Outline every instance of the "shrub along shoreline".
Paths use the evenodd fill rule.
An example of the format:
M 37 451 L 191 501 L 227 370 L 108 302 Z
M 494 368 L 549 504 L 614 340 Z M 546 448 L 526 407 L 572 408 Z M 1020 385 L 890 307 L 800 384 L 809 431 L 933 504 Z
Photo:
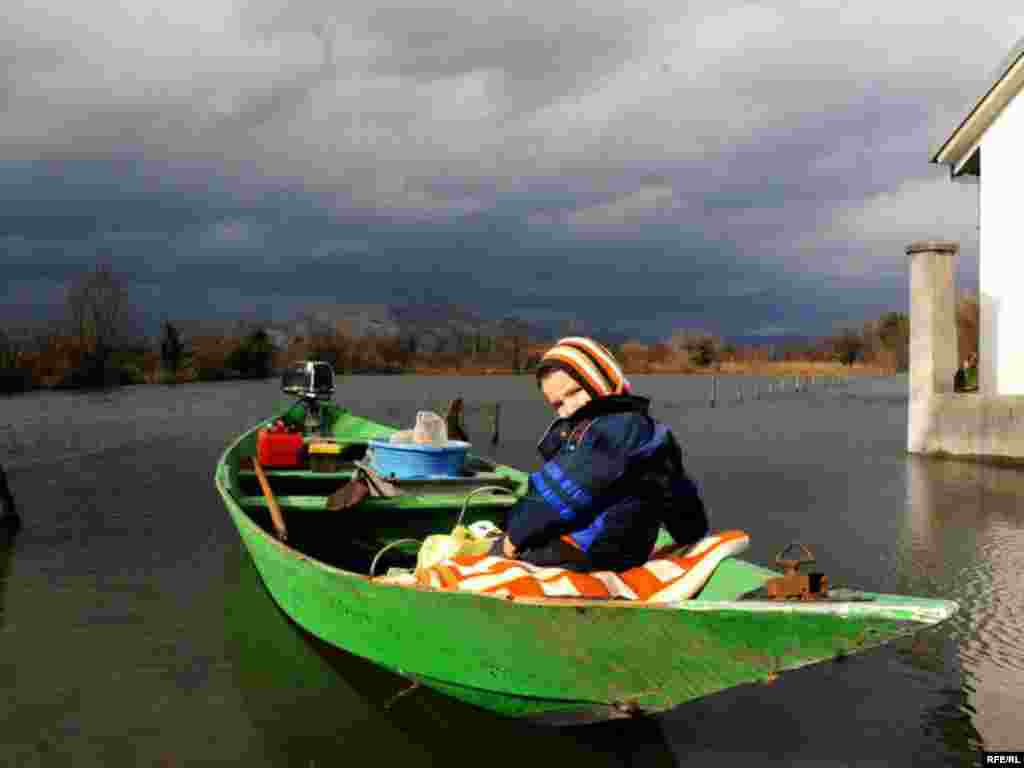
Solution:
M 301 313 L 291 327 L 301 331 L 292 337 L 257 323 L 237 321 L 234 333 L 199 331 L 185 336 L 171 322 L 164 322 L 160 340 L 129 339 L 134 312 L 125 279 L 103 262 L 72 280 L 67 291 L 67 318 L 60 324 L 15 336 L 0 329 L 0 394 L 42 389 L 69 389 L 265 378 L 301 359 L 319 359 L 330 363 L 339 374 L 490 375 L 532 372 L 543 353 L 559 336 L 588 334 L 579 324 L 551 339 L 538 339 L 522 321 L 509 316 L 487 331 L 451 321 L 453 306 L 440 306 L 438 326 L 387 336 L 356 335 L 344 320 L 332 320 L 323 313 Z M 810 342 L 736 346 L 702 329 L 675 330 L 667 340 L 651 344 L 634 341 L 609 345 L 628 374 L 741 375 L 788 377 L 883 375 L 907 370 L 909 359 L 909 317 L 903 312 L 885 312 L 879 318 Z M 979 311 L 977 295 L 964 295 L 957 302 L 958 361 L 977 352 Z
M 274 346 L 261 328 L 244 335 L 196 335 L 184 341 L 169 323 L 161 343 L 137 342 L 110 349 L 83 344 L 74 337 L 51 334 L 12 346 L 8 340 L 6 354 L 0 354 L 0 394 L 44 389 L 69 390 L 134 385 L 261 379 L 273 376 L 301 359 L 321 359 L 331 363 L 339 374 L 400 375 L 510 375 L 532 372 L 551 341 L 498 338 L 489 347 L 454 351 L 422 352 L 409 342 L 393 338 L 353 338 L 337 334 L 308 338 L 295 338 L 283 349 Z M 839 361 L 836 352 L 823 345 L 782 350 L 781 359 L 769 359 L 769 350 L 760 348 L 717 348 L 709 355 L 705 349 L 673 348 L 665 344 L 649 345 L 632 342 L 613 347 L 628 374 L 760 376 L 764 377 L 873 376 L 896 373 L 898 367 L 878 361 Z

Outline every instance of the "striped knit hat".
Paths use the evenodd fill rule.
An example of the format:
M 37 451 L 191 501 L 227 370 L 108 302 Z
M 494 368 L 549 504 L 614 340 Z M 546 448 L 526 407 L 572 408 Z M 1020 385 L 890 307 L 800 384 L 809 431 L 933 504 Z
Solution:
M 606 348 L 592 339 L 585 337 L 567 337 L 560 340 L 542 356 L 537 372 L 538 380 L 553 369 L 562 369 L 580 384 L 594 398 L 612 395 L 630 394 L 631 389 L 620 365 Z

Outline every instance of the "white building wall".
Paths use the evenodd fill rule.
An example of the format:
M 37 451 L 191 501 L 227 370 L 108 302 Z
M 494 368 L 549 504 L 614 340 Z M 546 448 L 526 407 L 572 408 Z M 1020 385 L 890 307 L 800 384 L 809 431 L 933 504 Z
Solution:
M 979 388 L 983 394 L 997 395 L 1024 394 L 1024 188 L 1024 92 L 1011 101 L 983 136 L 981 148 L 982 169 L 979 196 L 979 256 L 980 312 Z

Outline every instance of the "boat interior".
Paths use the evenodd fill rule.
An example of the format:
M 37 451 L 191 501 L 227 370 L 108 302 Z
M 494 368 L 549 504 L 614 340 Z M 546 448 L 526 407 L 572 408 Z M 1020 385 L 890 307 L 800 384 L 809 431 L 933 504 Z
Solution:
M 463 458 L 448 472 L 403 473 L 382 477 L 381 452 L 396 449 L 391 439 L 398 430 L 356 415 L 330 401 L 334 375 L 324 363 L 308 361 L 284 376 L 282 390 L 303 399 L 296 418 L 293 406 L 291 425 L 272 445 L 294 451 L 288 462 L 268 461 L 268 434 L 282 424 L 280 416 L 266 420 L 242 435 L 226 450 L 217 466 L 215 482 L 235 516 L 242 515 L 272 537 L 285 538 L 288 547 L 310 558 L 354 574 L 409 578 L 424 540 L 430 535 L 451 533 L 455 526 L 487 521 L 505 530 L 509 508 L 528 490 L 528 474 L 468 452 L 468 442 L 460 441 Z M 810 560 L 776 561 L 788 569 L 784 575 L 731 555 L 743 551 L 750 538 L 741 531 L 720 531 L 700 542 L 685 555 L 693 564 L 671 578 L 681 585 L 694 574 L 691 603 L 746 600 L 761 603 L 810 599 L 807 610 L 817 610 L 820 600 L 847 603 L 868 600 L 914 602 L 910 607 L 893 603 L 892 617 L 933 622 L 955 613 L 955 603 L 884 596 L 826 586 L 823 574 L 799 574 L 786 563 L 815 562 Z M 575 598 L 547 594 L 528 598 L 549 604 L 580 605 Z M 673 547 L 671 536 L 662 528 L 657 547 Z M 663 560 L 630 570 L 637 571 L 656 565 L 651 573 L 661 576 Z M 610 600 L 605 605 L 645 605 L 631 600 Z M 819 587 L 805 585 L 819 575 Z M 451 443 L 430 450 L 450 450 Z M 406 574 L 391 574 L 392 569 L 404 570 Z M 326 367 L 331 377 L 321 378 Z
M 336 439 L 342 446 L 340 463 L 329 472 L 308 469 L 262 469 L 273 498 L 287 526 L 287 545 L 307 556 L 350 573 L 384 577 L 396 569 L 412 572 L 422 543 L 429 535 L 450 533 L 457 524 L 468 526 L 486 520 L 505 530 L 508 509 L 528 487 L 527 473 L 469 454 L 461 477 L 390 481 L 401 493 L 392 497 L 367 497 L 351 508 L 330 510 L 329 498 L 359 474 L 370 443 L 356 432 L 389 428 L 347 414 L 340 420 Z M 263 491 L 254 463 L 258 428 L 253 430 L 229 449 L 221 466 L 221 482 L 245 515 L 272 537 L 276 534 L 268 497 Z M 719 563 L 712 579 L 693 596 L 698 599 L 739 599 L 746 594 L 753 597 L 774 572 L 732 557 Z M 671 545 L 671 536 L 663 529 L 658 546 Z M 572 602 L 569 598 L 543 598 L 548 603 Z
M 398 430 L 355 415 L 333 403 L 333 369 L 321 361 L 305 361 L 282 375 L 282 391 L 300 400 L 294 407 L 246 432 L 225 452 L 217 473 L 217 483 L 242 513 L 271 536 L 285 534 L 288 546 L 311 558 L 352 573 L 383 577 L 393 569 L 412 571 L 423 541 L 430 535 L 451 533 L 456 525 L 468 526 L 486 521 L 505 531 L 508 510 L 528 489 L 528 474 L 468 452 L 468 442 L 459 442 L 464 458 L 442 471 L 383 473 L 388 465 L 381 454 L 422 454 L 423 445 L 411 451 L 390 441 Z M 736 560 L 717 570 L 710 593 L 719 599 L 732 598 L 761 585 L 771 572 Z M 446 420 L 448 435 L 465 436 L 458 419 L 463 401 L 457 398 L 451 402 Z M 663 529 L 657 546 L 672 545 L 672 538 Z M 453 442 L 427 450 L 451 450 Z M 272 461 L 279 447 L 286 460 Z M 722 570 L 734 572 L 722 578 Z
M 507 510 L 526 489 L 526 474 L 470 454 L 460 477 L 405 480 L 387 479 L 400 495 L 389 497 L 367 497 L 351 508 L 336 510 L 329 509 L 329 498 L 354 479 L 360 471 L 368 449 L 368 438 L 358 435 L 339 436 L 344 427 L 339 423 L 332 441 L 338 443 L 341 450 L 331 471 L 320 471 L 309 468 L 262 468 L 275 504 L 279 507 L 287 527 L 288 545 L 313 558 L 348 571 L 368 574 L 372 565 L 377 576 L 393 567 L 406 568 L 413 567 L 421 541 L 431 534 L 449 533 L 456 524 L 469 525 L 486 519 L 504 530 Z M 255 466 L 257 429 L 242 438 L 226 458 L 225 484 L 229 493 L 248 516 L 271 535 L 275 534 L 268 497 L 263 491 Z M 358 418 L 358 426 L 362 432 L 372 423 Z

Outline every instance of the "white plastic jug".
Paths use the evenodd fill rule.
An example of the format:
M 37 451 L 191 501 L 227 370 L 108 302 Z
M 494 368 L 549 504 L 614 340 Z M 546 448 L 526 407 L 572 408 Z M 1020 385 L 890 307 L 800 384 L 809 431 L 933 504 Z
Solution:
M 447 427 L 445 421 L 436 413 L 429 411 L 418 411 L 415 427 L 413 431 L 413 442 L 418 444 L 429 445 L 433 447 L 445 447 L 448 442 Z
M 426 537 L 418 553 L 416 570 L 420 570 L 431 567 L 445 560 L 462 555 L 476 556 L 486 554 L 492 546 L 492 540 L 485 538 L 476 538 L 469 529 L 460 525 L 454 528 L 451 534 L 439 534 Z

